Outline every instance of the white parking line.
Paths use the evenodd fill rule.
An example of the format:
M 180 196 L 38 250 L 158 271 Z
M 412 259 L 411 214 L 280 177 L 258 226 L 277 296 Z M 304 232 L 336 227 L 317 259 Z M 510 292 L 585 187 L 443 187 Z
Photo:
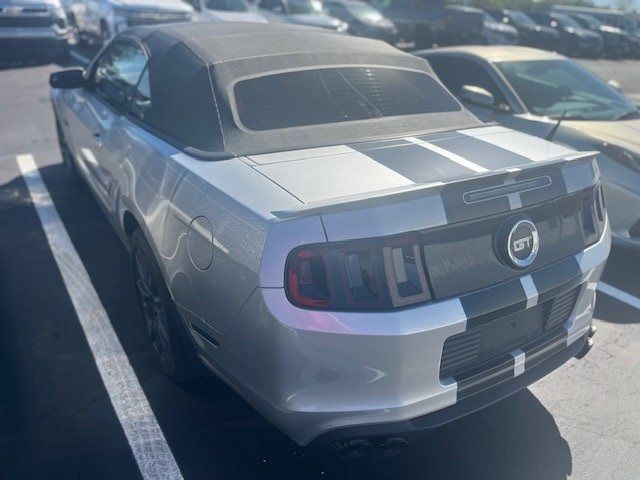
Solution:
M 624 291 L 601 281 L 598 283 L 597 290 L 600 292 L 637 309 L 640 310 L 640 298 L 634 296 Z
M 151 408 L 82 262 L 70 239 L 31 154 L 17 155 L 17 160 L 50 247 L 96 363 L 97 367 L 144 480 L 181 480 L 182 475 Z
M 86 65 L 90 63 L 90 59 L 78 53 L 74 50 L 70 50 L 69 55 L 84 64 Z

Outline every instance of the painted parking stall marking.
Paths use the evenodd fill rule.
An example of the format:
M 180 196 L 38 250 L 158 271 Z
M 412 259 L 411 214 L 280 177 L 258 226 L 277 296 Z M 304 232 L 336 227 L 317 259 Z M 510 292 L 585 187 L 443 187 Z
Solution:
M 15 157 L 20 169 L 54 257 L 108 394 L 143 478 L 147 480 L 182 480 L 182 475 L 161 429 L 115 332 L 86 270 L 62 222 L 32 155 L 26 154 Z
M 600 281 L 597 286 L 597 291 L 611 297 L 632 307 L 636 309 L 640 310 L 640 298 L 634 296 L 624 291 L 604 282 Z

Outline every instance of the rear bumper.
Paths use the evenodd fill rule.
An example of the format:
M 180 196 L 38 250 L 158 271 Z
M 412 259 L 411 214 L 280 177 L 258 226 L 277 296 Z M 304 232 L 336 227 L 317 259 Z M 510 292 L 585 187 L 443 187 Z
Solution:
M 51 53 L 64 51 L 67 47 L 69 34 L 67 31 L 57 31 L 52 28 L 0 28 L 0 51 L 5 54 L 36 53 Z
M 595 288 L 610 249 L 610 233 L 608 225 L 600 241 L 579 254 L 511 282 L 491 287 L 481 293 L 484 298 L 500 300 L 501 307 L 491 300 L 473 307 L 462 297 L 390 312 L 324 312 L 300 309 L 289 303 L 282 288 L 258 288 L 246 304 L 231 328 L 216 347 L 201 338 L 195 340 L 214 362 L 208 365 L 229 383 L 268 419 L 301 445 L 324 443 L 368 431 L 378 434 L 402 433 L 408 425 L 410 431 L 429 428 L 474 411 L 522 388 L 559 365 L 552 358 L 569 359 L 580 350 L 590 329 L 595 299 Z M 547 301 L 571 289 L 580 290 L 565 322 L 553 329 L 557 335 L 550 344 L 523 344 L 517 356 L 514 350 L 477 372 L 467 372 L 463 375 L 441 378 L 441 359 L 446 340 L 499 316 L 515 314 Z M 535 295 L 525 285 L 535 285 Z
M 490 389 L 486 389 L 468 397 L 460 400 L 453 405 L 429 414 L 404 421 L 348 427 L 330 431 L 314 439 L 309 445 L 309 450 L 321 450 L 338 442 L 347 448 L 352 440 L 366 439 L 375 447 L 383 444 L 391 439 L 399 438 L 410 441 L 420 438 L 426 432 L 476 412 L 493 404 L 523 389 L 541 379 L 580 353 L 587 346 L 588 333 L 577 341 L 568 346 L 561 341 L 553 343 L 551 348 L 540 353 L 525 371 L 516 377 L 512 375 L 507 379 L 497 383 Z M 510 365 L 510 372 L 513 373 L 514 366 Z

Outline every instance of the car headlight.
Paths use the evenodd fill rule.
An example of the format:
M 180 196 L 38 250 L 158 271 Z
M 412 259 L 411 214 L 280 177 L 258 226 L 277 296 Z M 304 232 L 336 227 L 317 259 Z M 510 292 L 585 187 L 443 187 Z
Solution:
M 613 160 L 634 171 L 640 173 L 640 154 L 630 151 L 619 146 L 607 143 L 604 143 L 600 148 L 601 151 Z
M 337 28 L 337 31 L 342 33 L 347 31 L 348 27 L 348 24 L 344 22 L 340 22 L 340 23 Z

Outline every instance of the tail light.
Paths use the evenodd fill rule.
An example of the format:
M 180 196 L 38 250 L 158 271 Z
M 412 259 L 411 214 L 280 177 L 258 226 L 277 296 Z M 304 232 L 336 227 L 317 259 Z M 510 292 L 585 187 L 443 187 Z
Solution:
M 286 289 L 289 300 L 296 305 L 308 308 L 341 310 L 376 309 L 391 309 L 426 301 L 431 298 L 420 246 L 417 237 L 412 236 L 381 241 L 335 243 L 300 248 L 292 251 L 287 260 L 286 273 Z
M 581 219 L 582 227 L 585 239 L 585 248 L 594 244 L 601 238 L 604 231 L 606 216 L 606 212 L 604 200 L 604 195 L 602 185 L 598 185 L 591 196 L 582 200 L 581 209 Z

